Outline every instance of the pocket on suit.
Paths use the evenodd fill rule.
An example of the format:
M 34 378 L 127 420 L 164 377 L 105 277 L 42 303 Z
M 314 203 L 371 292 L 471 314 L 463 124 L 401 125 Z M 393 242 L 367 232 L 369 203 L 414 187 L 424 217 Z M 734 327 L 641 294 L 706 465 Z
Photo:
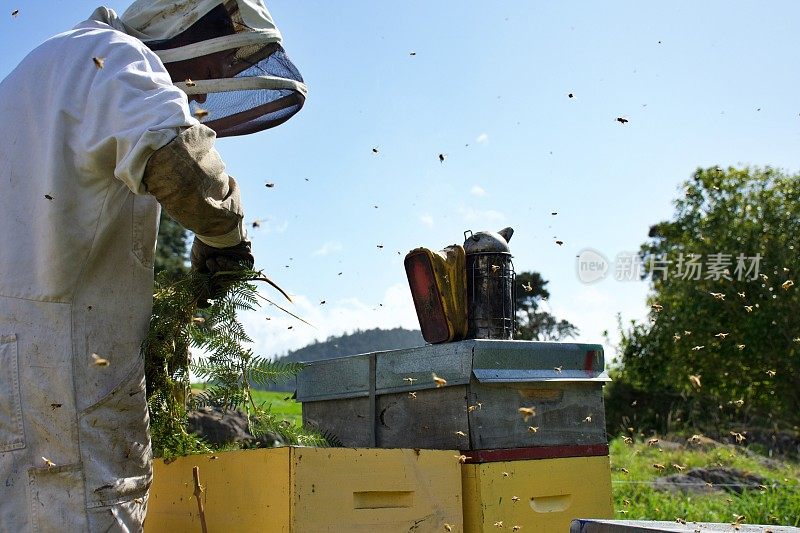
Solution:
M 19 380 L 18 352 L 17 347 L 17 338 L 15 334 L 0 335 L 0 453 L 24 448 L 25 444 Z

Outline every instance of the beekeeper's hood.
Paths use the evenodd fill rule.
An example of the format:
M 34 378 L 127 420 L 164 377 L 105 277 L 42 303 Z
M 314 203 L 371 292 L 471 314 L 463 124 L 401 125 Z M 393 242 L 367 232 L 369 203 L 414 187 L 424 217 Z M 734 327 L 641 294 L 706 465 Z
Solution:
M 186 61 L 213 61 L 221 64 L 221 79 L 172 80 L 189 96 L 192 112 L 202 117 L 203 123 L 216 131 L 219 137 L 252 133 L 281 124 L 298 112 L 304 103 L 307 89 L 299 72 L 286 55 L 281 45 L 282 38 L 262 0 L 137 0 L 121 15 L 121 21 L 154 51 L 168 67 Z M 192 99 L 191 95 L 207 95 L 202 104 Z

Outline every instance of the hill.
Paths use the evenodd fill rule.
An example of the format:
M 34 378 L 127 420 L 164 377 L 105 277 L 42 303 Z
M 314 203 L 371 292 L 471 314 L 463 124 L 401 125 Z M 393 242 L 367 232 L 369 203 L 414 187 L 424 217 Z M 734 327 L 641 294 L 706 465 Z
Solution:
M 302 348 L 291 351 L 277 359 L 278 362 L 310 362 L 372 352 L 407 348 L 422 346 L 425 342 L 419 330 L 409 330 L 402 328 L 396 328 L 387 330 L 377 328 L 364 331 L 357 330 L 354 333 L 328 337 L 324 342 L 317 341 Z M 294 379 L 287 383 L 282 383 L 266 387 L 267 390 L 280 391 L 293 391 L 295 388 Z
M 425 344 L 420 331 L 397 328 L 386 330 L 377 328 L 364 331 L 358 331 L 340 336 L 332 336 L 321 342 L 317 341 L 302 348 L 289 352 L 277 360 L 281 362 L 309 362 L 377 351 L 400 349 L 421 346 Z

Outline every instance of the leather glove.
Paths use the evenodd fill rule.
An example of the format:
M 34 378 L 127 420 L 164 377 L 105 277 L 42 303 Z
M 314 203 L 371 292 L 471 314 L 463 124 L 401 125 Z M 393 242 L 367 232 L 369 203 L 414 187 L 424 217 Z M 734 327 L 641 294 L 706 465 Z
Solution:
M 254 265 L 254 258 L 251 252 L 251 241 L 244 240 L 235 246 L 224 248 L 217 248 L 207 245 L 195 236 L 190 254 L 192 270 L 200 273 L 212 275 L 219 272 L 252 269 Z M 205 308 L 210 306 L 208 299 L 215 299 L 223 294 L 228 284 L 223 276 L 214 276 L 210 280 L 207 290 L 198 296 L 198 307 Z

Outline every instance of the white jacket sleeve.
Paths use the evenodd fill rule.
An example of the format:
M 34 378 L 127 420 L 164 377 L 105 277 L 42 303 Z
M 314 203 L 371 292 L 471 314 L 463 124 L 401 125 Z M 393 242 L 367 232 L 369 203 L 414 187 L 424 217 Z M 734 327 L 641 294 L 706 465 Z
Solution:
M 191 115 L 185 94 L 175 87 L 159 58 L 136 39 L 114 31 L 112 39 L 92 51 L 93 56 L 86 58 L 87 68 L 95 69 L 89 90 L 87 107 L 83 112 L 80 144 L 84 151 L 78 157 L 86 172 L 107 173 L 109 167 L 114 167 L 114 176 L 124 182 L 134 193 L 141 194 L 146 192 L 141 182 L 147 161 L 154 152 L 169 143 L 184 129 L 200 123 Z M 92 57 L 98 58 L 103 68 L 98 68 L 91 62 Z

